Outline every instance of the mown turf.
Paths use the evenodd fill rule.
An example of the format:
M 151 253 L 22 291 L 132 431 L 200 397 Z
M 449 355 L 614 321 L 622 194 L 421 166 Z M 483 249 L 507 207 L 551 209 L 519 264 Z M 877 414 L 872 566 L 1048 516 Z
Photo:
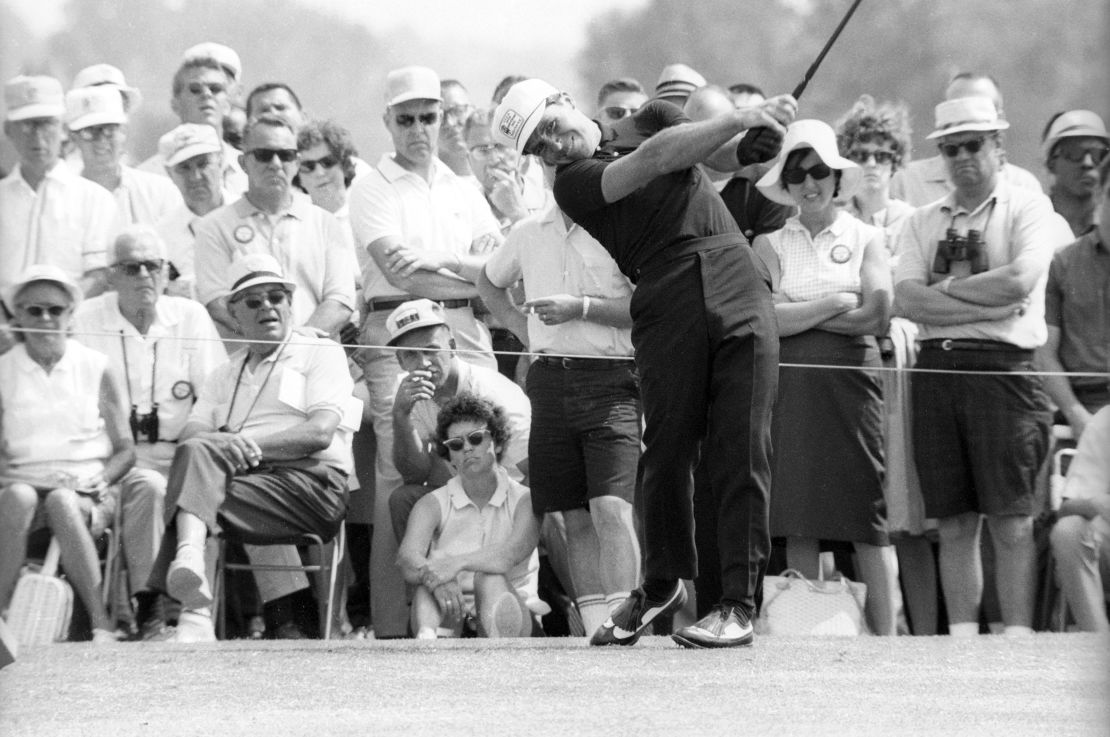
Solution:
M 29 652 L 0 673 L 0 735 L 266 735 L 405 735 L 852 735 L 1110 735 L 1110 638 L 1070 633 L 1014 640 L 994 636 L 962 641 L 945 638 L 865 638 L 853 640 L 761 638 L 754 648 L 736 651 L 688 651 L 663 638 L 646 638 L 633 648 L 590 649 L 583 642 L 561 639 L 508 641 L 227 643 L 197 646 L 123 644 L 103 650 L 84 644 L 62 644 Z

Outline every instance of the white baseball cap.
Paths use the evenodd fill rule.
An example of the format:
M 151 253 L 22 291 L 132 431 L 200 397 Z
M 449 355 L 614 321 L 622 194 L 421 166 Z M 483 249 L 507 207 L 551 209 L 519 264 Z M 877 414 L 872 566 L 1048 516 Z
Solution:
M 205 59 L 214 61 L 221 66 L 233 81 L 238 82 L 242 72 L 242 67 L 239 55 L 230 47 L 215 42 L 204 42 L 191 47 L 184 52 L 181 61 L 182 66 L 194 61 Z
M 36 118 L 62 118 L 65 113 L 65 106 L 63 90 L 59 81 L 53 77 L 20 75 L 11 79 L 5 84 L 4 93 L 6 114 L 5 119 L 9 121 L 18 121 Z
M 186 123 L 178 126 L 161 137 L 158 146 L 159 154 L 164 160 L 166 167 L 172 167 L 195 156 L 206 154 L 222 152 L 222 145 L 216 130 L 212 126 L 190 123 Z
M 1072 110 L 1059 115 L 1051 124 L 1045 136 L 1042 146 L 1042 150 L 1046 161 L 1050 158 L 1053 149 L 1061 139 L 1073 137 L 1094 137 L 1110 144 L 1110 139 L 1104 122 L 1100 116 L 1090 110 Z
M 140 104 L 142 100 L 141 92 L 137 88 L 128 86 L 122 71 L 113 65 L 102 63 L 86 67 L 78 72 L 73 81 L 72 87 L 77 88 L 99 86 L 115 87 L 123 97 L 125 111 L 129 113 L 135 110 Z
M 427 299 L 418 299 L 406 302 L 395 308 L 386 319 L 386 327 L 391 337 L 386 346 L 393 346 L 399 338 L 417 329 L 434 326 L 447 325 L 446 317 L 444 309 L 440 304 Z
M 423 100 L 442 101 L 439 76 L 432 69 L 421 66 L 411 66 L 393 70 L 387 74 L 385 99 L 388 107 L 412 100 Z
M 68 128 L 74 131 L 93 126 L 111 124 L 124 124 L 128 120 L 123 103 L 123 96 L 116 88 L 109 86 L 95 86 L 72 89 L 65 95 L 66 109 L 66 123 Z
M 534 78 L 521 81 L 511 87 L 502 101 L 495 110 L 491 127 L 494 141 L 511 148 L 522 154 L 525 146 L 542 118 L 548 98 L 558 94 L 559 90 L 543 80 Z

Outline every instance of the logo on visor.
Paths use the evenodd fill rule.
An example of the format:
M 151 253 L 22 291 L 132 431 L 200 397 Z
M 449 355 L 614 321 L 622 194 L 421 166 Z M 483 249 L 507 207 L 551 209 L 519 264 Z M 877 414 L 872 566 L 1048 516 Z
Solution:
M 524 123 L 524 119 L 520 114 L 513 110 L 507 110 L 498 127 L 501 133 L 507 137 L 515 140 L 519 134 Z
M 419 312 L 413 312 L 408 315 L 398 318 L 396 322 L 396 328 L 399 329 L 407 325 L 420 320 L 422 316 Z

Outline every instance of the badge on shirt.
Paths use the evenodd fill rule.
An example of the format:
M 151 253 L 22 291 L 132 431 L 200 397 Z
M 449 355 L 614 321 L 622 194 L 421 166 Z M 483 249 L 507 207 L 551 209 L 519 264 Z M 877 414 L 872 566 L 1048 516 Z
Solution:
M 171 390 L 171 394 L 175 399 L 182 400 L 192 397 L 194 393 L 193 386 L 188 380 L 179 380 L 172 385 Z
M 244 244 L 250 243 L 254 237 L 254 231 L 252 227 L 244 224 L 237 227 L 233 232 L 233 236 L 237 242 Z
M 846 263 L 851 259 L 852 253 L 851 249 L 847 246 L 842 244 L 838 244 L 833 246 L 830 252 L 830 258 L 833 263 L 840 264 Z

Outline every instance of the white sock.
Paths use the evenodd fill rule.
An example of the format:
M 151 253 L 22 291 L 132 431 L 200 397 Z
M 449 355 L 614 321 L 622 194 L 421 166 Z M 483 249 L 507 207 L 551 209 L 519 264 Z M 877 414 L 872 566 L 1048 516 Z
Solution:
M 432 640 L 437 639 L 437 633 L 435 628 L 426 626 L 420 628 L 420 629 L 416 636 L 416 639 L 423 640 Z
M 1003 634 L 1006 628 L 1002 622 L 988 622 L 988 631 L 993 635 Z
M 601 594 L 589 594 L 577 597 L 576 602 L 586 635 L 590 636 L 603 625 L 609 613 L 605 597 Z
M 948 627 L 950 635 L 954 637 L 973 637 L 979 635 L 979 624 L 975 622 L 961 622 L 959 623 L 950 623 Z
M 1027 626 L 1013 625 L 1005 625 L 1003 634 L 1007 636 L 1018 637 L 1024 637 L 1031 636 L 1035 633 L 1032 628 Z

